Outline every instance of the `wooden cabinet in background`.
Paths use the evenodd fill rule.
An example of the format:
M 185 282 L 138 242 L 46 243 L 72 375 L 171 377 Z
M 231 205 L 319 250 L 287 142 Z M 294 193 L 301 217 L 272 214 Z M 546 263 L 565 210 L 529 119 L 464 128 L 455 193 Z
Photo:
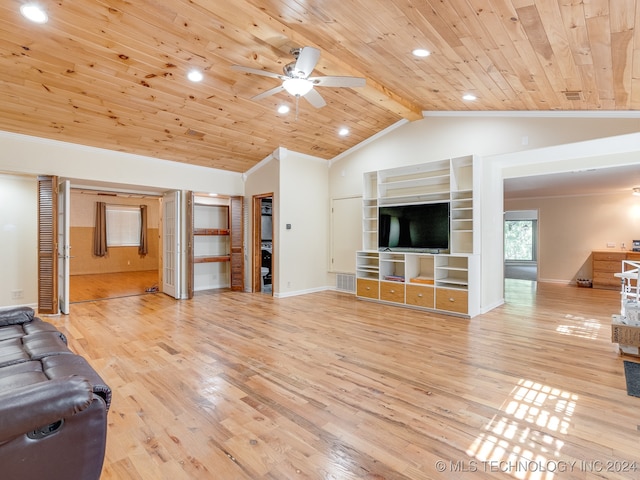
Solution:
M 593 288 L 608 289 L 616 290 L 620 288 L 620 279 L 614 276 L 615 273 L 621 272 L 622 268 L 622 260 L 640 261 L 640 252 L 624 251 L 592 251 L 592 267 L 593 275 L 592 284 Z

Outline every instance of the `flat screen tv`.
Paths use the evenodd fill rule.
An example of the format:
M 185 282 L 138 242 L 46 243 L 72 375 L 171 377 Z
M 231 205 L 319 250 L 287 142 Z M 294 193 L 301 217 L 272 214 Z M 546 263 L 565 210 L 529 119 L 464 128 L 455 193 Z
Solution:
M 380 251 L 418 251 L 438 253 L 449 250 L 450 202 L 441 202 L 428 204 L 393 206 L 383 206 L 379 208 L 378 229 L 378 246 Z

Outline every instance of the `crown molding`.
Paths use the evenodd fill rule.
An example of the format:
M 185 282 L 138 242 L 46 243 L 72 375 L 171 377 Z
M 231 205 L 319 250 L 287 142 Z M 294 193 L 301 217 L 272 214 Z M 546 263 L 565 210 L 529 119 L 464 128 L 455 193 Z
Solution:
M 620 111 L 597 111 L 575 110 L 568 110 L 566 111 L 423 111 L 422 113 L 424 118 L 431 117 L 509 117 L 532 118 L 640 118 L 640 111 L 618 110 Z

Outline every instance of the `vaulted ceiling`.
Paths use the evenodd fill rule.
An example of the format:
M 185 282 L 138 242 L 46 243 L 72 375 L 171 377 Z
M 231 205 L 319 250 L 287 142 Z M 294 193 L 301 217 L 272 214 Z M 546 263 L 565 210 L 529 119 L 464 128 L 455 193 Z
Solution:
M 145 1 L 40 0 L 50 17 L 46 24 L 33 24 L 20 15 L 21 0 L 4 0 L 0 6 L 0 130 L 31 135 L 244 173 L 279 147 L 329 159 L 403 119 L 412 121 L 422 118 L 422 111 L 633 110 L 640 108 L 640 27 L 640 7 L 637 0 L 160 0 Z M 251 97 L 277 86 L 280 80 L 232 70 L 232 64 L 279 73 L 292 59 L 291 48 L 312 46 L 322 50 L 314 75 L 347 75 L 367 78 L 365 88 L 316 88 L 328 104 L 319 110 L 300 98 L 296 116 L 296 99 L 283 92 L 254 102 Z M 203 72 L 204 80 L 196 84 L 185 77 L 193 68 Z M 420 59 L 411 54 L 414 48 L 428 49 L 432 55 Z M 279 114 L 275 109 L 283 102 L 291 107 L 289 114 Z M 344 126 L 351 132 L 343 138 L 336 133 Z M 474 94 L 476 101 L 464 101 L 464 94 Z

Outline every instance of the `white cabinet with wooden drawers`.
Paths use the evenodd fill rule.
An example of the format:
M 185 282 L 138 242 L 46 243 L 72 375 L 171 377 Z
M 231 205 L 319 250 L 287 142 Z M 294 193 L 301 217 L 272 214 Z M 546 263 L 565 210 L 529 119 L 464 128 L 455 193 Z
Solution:
M 441 254 L 359 251 L 356 258 L 357 282 L 356 294 L 358 298 L 377 301 L 460 316 L 473 317 L 479 313 L 480 300 L 479 295 L 479 255 L 463 254 L 458 255 Z

